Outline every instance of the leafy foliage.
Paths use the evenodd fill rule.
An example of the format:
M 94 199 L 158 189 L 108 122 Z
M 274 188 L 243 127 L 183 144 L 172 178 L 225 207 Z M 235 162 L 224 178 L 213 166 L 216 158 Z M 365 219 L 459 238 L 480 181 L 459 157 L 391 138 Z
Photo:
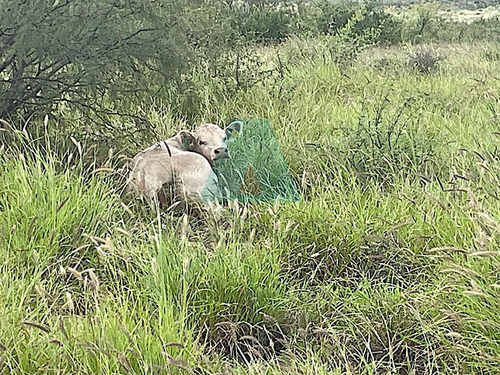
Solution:
M 311 8 L 303 7 L 303 17 L 306 17 L 308 23 L 314 25 L 317 33 L 325 35 L 335 35 L 343 28 L 347 26 L 348 22 L 353 19 L 360 10 L 363 10 L 364 17 L 357 22 L 353 29 L 353 33 L 358 36 L 362 36 L 367 30 L 374 29 L 380 30 L 377 40 L 382 43 L 396 43 L 401 41 L 401 25 L 399 20 L 384 12 L 382 8 L 378 6 L 373 2 L 369 2 L 361 6 L 355 3 L 347 1 L 336 2 L 326 1 L 317 1 L 312 4 Z
M 340 65 L 348 65 L 353 63 L 360 52 L 365 48 L 376 43 L 380 34 L 380 29 L 371 27 L 363 28 L 361 33 L 356 30 L 358 26 L 366 20 L 367 9 L 363 8 L 359 8 L 338 31 L 334 38 L 331 39 L 330 50 L 333 61 Z
M 213 28 L 209 18 L 215 16 L 216 9 L 207 6 L 203 10 L 180 0 L 172 2 L 110 1 L 83 3 L 73 0 L 58 0 L 53 3 L 47 2 L 0 2 L 0 57 L 2 61 L 0 65 L 0 99 L 3 103 L 0 109 L 0 118 L 15 114 L 28 115 L 37 109 L 48 111 L 60 105 L 70 106 L 94 115 L 105 123 L 105 115 L 120 112 L 133 113 L 133 106 L 176 82 L 181 83 L 181 74 L 187 72 L 194 63 L 221 57 L 231 37 L 231 30 L 220 23 L 217 28 Z
M 287 7 L 281 6 L 273 2 L 256 2 L 258 3 L 244 4 L 235 8 L 231 9 L 228 16 L 233 19 L 233 25 L 246 40 L 256 42 L 281 42 L 295 32 L 294 23 L 296 16 L 291 7 Z

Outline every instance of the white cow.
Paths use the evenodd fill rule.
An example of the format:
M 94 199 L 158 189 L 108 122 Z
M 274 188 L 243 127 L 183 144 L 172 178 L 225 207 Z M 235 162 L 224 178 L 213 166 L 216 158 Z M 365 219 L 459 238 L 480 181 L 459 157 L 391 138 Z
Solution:
M 137 154 L 129 163 L 128 189 L 133 191 L 140 197 L 144 198 L 151 203 L 159 203 L 163 205 L 177 201 L 184 203 L 180 206 L 194 202 L 199 202 L 204 209 L 218 210 L 221 197 L 218 185 L 218 179 L 212 168 L 218 161 L 231 157 L 226 145 L 242 132 L 242 122 L 234 121 L 224 130 L 214 124 L 205 124 L 198 127 L 194 133 L 183 130 L 171 138 L 161 141 Z

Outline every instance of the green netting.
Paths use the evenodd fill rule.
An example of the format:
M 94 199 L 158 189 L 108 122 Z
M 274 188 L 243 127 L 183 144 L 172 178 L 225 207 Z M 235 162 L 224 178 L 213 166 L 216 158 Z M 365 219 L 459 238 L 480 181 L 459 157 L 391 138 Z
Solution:
M 243 124 L 241 134 L 229 145 L 232 158 L 217 166 L 215 170 L 219 180 L 219 185 L 225 200 L 237 200 L 241 202 L 267 202 L 279 200 L 284 201 L 298 201 L 300 196 L 272 127 L 267 119 L 237 119 Z M 244 182 L 245 177 L 251 170 L 258 183 L 258 192 L 249 193 L 240 191 Z

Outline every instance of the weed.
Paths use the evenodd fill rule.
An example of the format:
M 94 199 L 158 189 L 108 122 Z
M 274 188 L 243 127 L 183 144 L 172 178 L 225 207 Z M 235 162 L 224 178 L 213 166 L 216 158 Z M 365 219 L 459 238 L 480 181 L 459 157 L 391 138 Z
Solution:
M 422 74 L 430 74 L 434 72 L 438 69 L 439 62 L 443 60 L 443 57 L 439 56 L 436 52 L 430 49 L 419 49 L 410 55 L 407 62 L 408 66 L 414 69 L 418 72 Z

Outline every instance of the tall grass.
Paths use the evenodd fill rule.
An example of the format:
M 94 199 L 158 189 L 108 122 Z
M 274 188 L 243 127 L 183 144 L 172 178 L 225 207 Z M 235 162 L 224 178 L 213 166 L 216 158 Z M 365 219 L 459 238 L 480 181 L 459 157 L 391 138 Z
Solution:
M 430 373 L 499 373 L 500 354 L 498 313 L 500 306 L 498 235 L 500 228 L 498 130 L 499 60 L 485 57 L 496 45 L 429 45 L 444 57 L 435 71 L 422 76 L 407 64 L 414 48 L 370 49 L 353 66 L 342 70 L 319 54 L 294 60 L 298 46 L 294 40 L 278 49 L 287 68 L 280 79 L 227 96 L 218 82 L 209 83 L 199 76 L 202 120 L 224 122 L 234 117 L 269 117 L 303 197 L 301 202 L 273 204 L 257 203 L 228 208 L 221 220 L 208 222 L 147 211 L 130 204 L 124 208 L 114 180 L 99 164 L 85 162 L 74 145 L 60 151 L 51 140 L 35 144 L 24 137 L 20 147 L 3 149 L 0 162 L 0 370 L 6 373 L 227 373 L 231 374 Z M 157 132 L 168 134 L 173 114 L 150 111 L 148 117 L 157 121 Z M 272 48 L 265 48 L 270 65 L 277 63 Z M 107 166 L 118 163 L 112 154 Z M 391 65 L 377 62 L 390 57 Z

